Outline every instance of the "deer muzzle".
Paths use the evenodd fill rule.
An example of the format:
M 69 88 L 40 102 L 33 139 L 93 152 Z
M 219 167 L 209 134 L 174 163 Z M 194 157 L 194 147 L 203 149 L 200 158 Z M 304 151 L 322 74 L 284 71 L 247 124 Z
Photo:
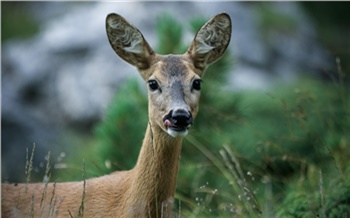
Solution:
M 193 124 L 193 120 L 191 112 L 188 111 L 183 109 L 177 109 L 175 110 L 170 110 L 170 112 L 166 115 L 165 115 L 163 119 L 164 125 L 167 129 L 168 134 L 174 137 L 181 136 L 186 136 L 188 132 L 189 127 Z

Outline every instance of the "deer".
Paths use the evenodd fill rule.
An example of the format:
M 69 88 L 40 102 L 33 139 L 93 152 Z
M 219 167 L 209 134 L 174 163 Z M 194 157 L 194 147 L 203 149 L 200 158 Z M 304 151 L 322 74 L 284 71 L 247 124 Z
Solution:
M 136 68 L 148 87 L 148 115 L 149 119 L 139 155 L 135 166 L 130 170 L 114 172 L 103 176 L 76 182 L 17 184 L 2 184 L 2 203 L 1 208 L 2 217 L 119 217 L 169 217 L 174 216 L 173 205 L 183 139 L 187 134 L 197 115 L 201 88 L 201 79 L 207 67 L 223 55 L 229 44 L 231 37 L 231 20 L 229 15 L 225 13 L 218 14 L 206 22 L 198 31 L 188 49 L 184 54 L 173 54 L 161 55 L 154 52 L 140 31 L 120 15 L 111 12 L 106 19 L 106 32 L 110 45 L 119 57 Z

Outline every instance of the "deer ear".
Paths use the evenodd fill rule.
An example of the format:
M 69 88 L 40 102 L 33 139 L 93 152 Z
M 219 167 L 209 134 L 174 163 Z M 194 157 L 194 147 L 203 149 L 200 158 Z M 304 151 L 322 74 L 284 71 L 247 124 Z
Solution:
M 106 29 L 108 38 L 111 45 L 114 51 L 124 60 L 139 69 L 147 69 L 150 65 L 150 59 L 154 52 L 149 45 L 139 30 L 128 22 L 122 16 L 112 13 L 107 16 L 106 21 Z
M 221 57 L 224 53 L 230 41 L 231 35 L 231 20 L 228 14 L 223 13 L 217 15 L 208 21 L 197 33 L 192 43 L 187 52 L 193 60 L 196 68 L 203 70 L 207 67 L 206 66 L 212 63 Z

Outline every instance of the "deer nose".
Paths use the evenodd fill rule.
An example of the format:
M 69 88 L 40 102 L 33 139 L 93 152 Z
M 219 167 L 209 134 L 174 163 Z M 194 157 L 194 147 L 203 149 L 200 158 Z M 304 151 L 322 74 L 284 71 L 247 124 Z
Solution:
M 172 110 L 165 116 L 163 120 L 166 126 L 174 128 L 178 128 L 183 129 L 190 127 L 192 125 L 193 121 L 191 112 L 188 111 L 183 109 L 175 109 L 177 110 Z
M 191 113 L 188 111 L 180 109 L 173 111 L 172 118 L 173 120 L 175 125 L 179 127 L 183 128 L 191 126 L 193 121 Z

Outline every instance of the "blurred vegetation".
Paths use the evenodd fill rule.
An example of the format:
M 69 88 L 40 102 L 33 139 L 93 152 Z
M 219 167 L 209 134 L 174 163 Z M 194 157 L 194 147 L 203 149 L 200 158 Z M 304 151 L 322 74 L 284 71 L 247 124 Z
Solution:
M 275 10 L 271 7 L 269 3 L 261 3 L 261 2 L 256 4 L 256 10 L 259 18 L 258 19 L 261 34 L 262 33 L 267 33 L 271 30 L 278 30 L 278 31 L 287 33 L 292 34 L 297 28 L 297 22 L 294 17 L 292 17 L 280 11 Z
M 157 27 L 158 41 L 159 45 L 156 50 L 157 50 L 158 54 L 167 54 L 171 53 L 176 54 L 183 53 L 187 48 L 182 43 L 183 28 L 182 27 L 174 18 L 169 15 L 165 14 L 163 14 L 158 17 L 157 23 Z
M 322 42 L 328 47 L 328 49 L 334 57 L 339 57 L 342 62 L 342 67 L 345 72 L 350 72 L 350 15 L 349 10 L 350 6 L 350 2 L 301 2 L 302 6 L 309 14 L 318 28 L 319 37 Z
M 148 120 L 147 105 L 147 97 L 141 90 L 137 81 L 129 80 L 118 91 L 116 97 L 113 101 L 105 117 L 104 122 L 97 126 L 95 130 L 95 134 L 97 138 L 98 156 L 105 160 L 111 161 L 113 166 L 118 168 L 113 167 L 113 170 L 118 169 L 129 169 L 133 167 L 136 162 L 142 142 Z
M 9 39 L 19 39 L 28 38 L 36 34 L 39 30 L 39 22 L 36 21 L 30 13 L 27 8 L 30 3 L 20 2 L 1 2 L 1 41 L 3 42 Z

